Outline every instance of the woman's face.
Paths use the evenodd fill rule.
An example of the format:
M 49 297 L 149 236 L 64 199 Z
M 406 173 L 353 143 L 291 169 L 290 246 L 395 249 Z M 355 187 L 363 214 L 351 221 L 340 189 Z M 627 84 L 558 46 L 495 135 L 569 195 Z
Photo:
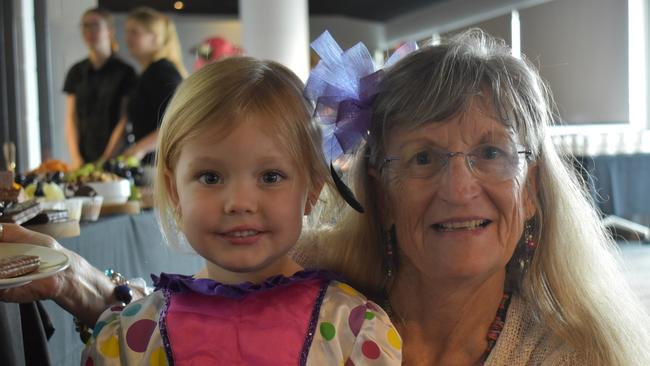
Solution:
M 112 34 L 112 31 L 105 20 L 100 15 L 93 13 L 88 13 L 82 18 L 81 27 L 82 35 L 84 42 L 89 49 L 96 50 L 103 48 L 110 50 L 110 46 Z
M 384 184 L 379 193 L 388 199 L 383 203 L 384 217 L 388 224 L 395 223 L 401 266 L 414 266 L 417 272 L 440 281 L 485 281 L 494 276 L 504 276 L 505 268 L 522 234 L 525 220 L 533 216 L 535 209 L 534 197 L 536 168 L 526 163 L 515 135 L 499 121 L 492 105 L 475 96 L 466 111 L 446 121 L 431 123 L 411 131 L 396 131 L 388 140 L 387 156 L 400 157 L 387 164 L 381 172 Z M 473 163 L 468 164 L 464 155 L 454 155 L 445 162 L 444 152 L 474 153 Z
M 155 33 L 151 32 L 140 23 L 132 19 L 128 19 L 126 23 L 126 38 L 127 46 L 131 55 L 137 59 L 146 58 L 152 55 L 158 48 L 158 41 Z

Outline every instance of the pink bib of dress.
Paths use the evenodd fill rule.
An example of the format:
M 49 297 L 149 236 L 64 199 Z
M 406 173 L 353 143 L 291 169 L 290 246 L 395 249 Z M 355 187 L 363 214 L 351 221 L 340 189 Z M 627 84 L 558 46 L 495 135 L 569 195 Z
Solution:
M 317 317 L 322 289 L 327 281 L 316 278 L 246 294 L 239 298 L 224 297 L 217 295 L 210 296 L 195 292 L 168 292 L 166 314 L 161 321 L 161 328 L 166 334 L 174 365 L 297 365 L 309 348 L 313 333 L 312 324 L 315 311 Z

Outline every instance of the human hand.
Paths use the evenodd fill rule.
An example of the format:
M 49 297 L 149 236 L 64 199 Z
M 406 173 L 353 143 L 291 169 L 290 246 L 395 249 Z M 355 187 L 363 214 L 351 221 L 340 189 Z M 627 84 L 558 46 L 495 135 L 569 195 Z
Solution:
M 139 161 L 144 157 L 145 153 L 145 152 L 140 149 L 137 144 L 132 146 L 123 152 L 124 153 L 120 154 L 126 158 L 132 157 L 136 159 Z
M 73 171 L 78 169 L 85 164 L 84 160 L 82 159 L 80 155 L 79 156 L 73 157 L 72 156 L 71 161 L 69 165 L 68 164 L 69 169 Z
M 0 301 L 23 303 L 47 299 L 53 300 L 59 305 L 84 322 L 90 325 L 94 324 L 100 313 L 113 303 L 115 286 L 107 276 L 89 263 L 80 255 L 63 247 L 51 237 L 25 229 L 20 226 L 11 224 L 2 224 L 0 228 L 0 251 L 4 242 L 25 243 L 47 247 L 61 252 L 69 257 L 69 267 L 47 278 L 33 281 L 23 286 L 0 290 Z
M 18 287 L 6 289 L 0 289 L 0 301 L 24 303 L 39 300 L 56 298 L 60 293 L 65 284 L 64 273 L 67 271 L 62 271 L 54 275 L 43 279 L 33 281 L 25 285 Z M 24 228 L 18 225 L 12 224 L 2 224 L 0 227 L 0 251 L 4 243 L 24 243 L 46 247 L 59 251 L 65 252 L 66 255 L 70 256 L 69 252 L 51 237 Z M 70 258 L 71 262 L 74 259 Z

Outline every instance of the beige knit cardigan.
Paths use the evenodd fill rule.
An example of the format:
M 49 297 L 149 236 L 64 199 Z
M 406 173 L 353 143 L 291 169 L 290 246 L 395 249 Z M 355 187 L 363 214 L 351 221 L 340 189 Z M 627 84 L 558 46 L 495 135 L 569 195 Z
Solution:
M 550 330 L 533 318 L 531 309 L 520 296 L 514 295 L 509 306 L 504 327 L 498 339 L 485 364 L 487 366 L 500 366 L 505 365 L 509 366 L 530 365 L 585 365 L 584 361 L 576 351 L 568 344 L 551 334 Z

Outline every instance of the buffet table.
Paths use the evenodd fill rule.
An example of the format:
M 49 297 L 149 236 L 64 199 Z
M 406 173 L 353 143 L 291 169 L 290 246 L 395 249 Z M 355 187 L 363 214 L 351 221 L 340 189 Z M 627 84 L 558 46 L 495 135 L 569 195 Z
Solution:
M 203 260 L 198 256 L 168 247 L 164 243 L 153 213 L 145 210 L 142 214 L 130 216 L 126 215 L 110 216 L 93 223 L 81 223 L 81 236 L 59 240 L 62 245 L 80 254 L 96 267 L 100 269 L 112 268 L 128 278 L 142 277 L 151 285 L 150 273 L 158 275 L 162 271 L 166 272 L 192 274 L 198 271 L 203 266 Z M 43 301 L 44 305 L 56 330 L 49 342 L 50 357 L 53 365 L 78 365 L 83 346 L 74 327 L 72 316 L 50 301 Z

